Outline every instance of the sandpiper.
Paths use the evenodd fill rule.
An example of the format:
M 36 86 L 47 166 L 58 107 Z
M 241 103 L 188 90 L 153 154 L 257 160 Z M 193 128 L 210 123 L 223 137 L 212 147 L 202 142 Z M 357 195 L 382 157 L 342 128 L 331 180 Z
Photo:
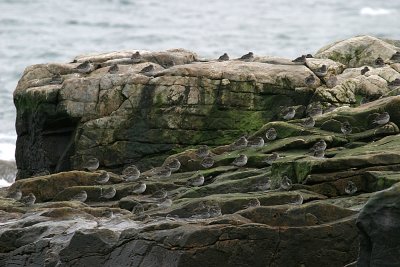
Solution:
M 262 148 L 264 146 L 264 142 L 265 143 L 263 138 L 261 137 L 255 137 L 253 138 L 248 140 L 248 147 L 258 148 Z
M 241 137 L 234 142 L 231 146 L 232 146 L 234 150 L 235 149 L 237 150 L 242 149 L 247 147 L 248 141 L 245 136 L 243 136 Z
M 304 81 L 307 87 L 308 86 L 313 86 L 315 84 L 316 80 L 314 75 L 312 74 L 311 74 L 305 78 Z
M 304 199 L 302 195 L 301 194 L 297 194 L 294 200 L 291 200 L 290 204 L 295 205 L 299 205 L 303 204 Z
M 63 83 L 63 79 L 61 75 L 60 74 L 56 74 L 54 75 L 53 75 L 50 81 L 50 84 L 61 84 Z
M 338 84 L 338 80 L 336 76 L 332 75 L 334 76 L 330 76 L 327 80 L 326 78 L 326 82 L 325 82 L 327 87 L 329 88 L 333 88 L 334 87 Z
M 388 112 L 383 112 L 383 113 L 378 115 L 373 121 L 374 124 L 382 125 L 387 124 L 390 120 L 390 116 Z
M 209 154 L 209 149 L 207 145 L 203 145 L 201 146 L 197 149 L 195 153 L 197 158 L 204 158 L 208 156 Z
M 132 212 L 133 214 L 138 216 L 142 216 L 144 212 L 144 206 L 142 204 L 138 203 L 133 207 Z
M 280 184 L 280 189 L 285 190 L 289 190 L 292 186 L 292 181 L 287 177 L 289 176 L 285 176 L 281 179 Z
M 240 60 L 243 60 L 248 61 L 253 59 L 254 57 L 254 56 L 253 52 L 250 52 L 246 54 L 241 57 L 240 56 Z
M 322 77 L 326 75 L 328 71 L 328 69 L 326 65 L 322 65 L 321 67 L 317 68 L 314 72 L 318 77 Z
M 352 128 L 351 124 L 347 121 L 346 121 L 342 123 L 341 124 L 341 132 L 346 136 L 350 134 L 352 132 Z
M 134 165 L 131 165 L 127 167 L 122 171 L 122 176 L 125 180 L 131 182 L 129 181 L 134 181 L 138 179 L 139 179 L 141 173 L 140 172 L 138 168 Z
M 271 189 L 271 183 L 270 179 L 267 179 L 267 181 L 260 183 L 256 186 L 256 189 L 262 191 L 266 191 Z
M 148 76 L 152 76 L 154 73 L 155 69 L 154 65 L 150 64 L 142 69 L 141 70 L 139 73 L 144 74 Z
M 163 198 L 161 202 L 157 204 L 158 207 L 163 208 L 167 208 L 171 206 L 172 206 L 172 200 L 169 198 L 165 198 L 164 200 Z
M 7 198 L 9 198 L 13 199 L 17 201 L 21 200 L 22 195 L 22 191 L 19 189 L 14 190 L 16 191 L 10 192 L 7 196 Z
M 218 61 L 228 61 L 229 59 L 229 57 L 227 53 L 225 53 L 219 57 Z
M 100 194 L 100 198 L 109 199 L 111 199 L 116 195 L 117 191 L 114 186 L 112 186 L 104 190 L 102 189 L 104 188 L 99 188 L 101 189 Z
M 91 158 L 85 162 L 82 166 L 82 168 L 87 170 L 90 171 L 94 171 L 98 169 L 99 165 L 99 160 L 96 158 Z
M 167 178 L 171 176 L 171 169 L 169 168 L 163 167 L 159 167 L 152 170 L 152 172 L 154 177 L 161 178 Z
M 313 156 L 317 158 L 323 158 L 325 154 L 325 150 L 316 150 L 313 152 Z
M 272 154 L 268 156 L 265 158 L 264 158 L 263 162 L 264 162 L 270 165 L 279 158 L 279 154 L 276 152 L 272 152 Z
M 140 53 L 138 52 L 140 51 L 136 51 L 135 53 L 131 55 L 132 64 L 133 63 L 140 63 L 142 59 L 142 57 Z
M 348 181 L 346 186 L 345 189 L 345 193 L 351 195 L 357 192 L 357 189 L 358 191 L 356 184 L 355 186 L 354 182 L 350 181 Z
M 159 199 L 163 199 L 167 197 L 168 196 L 168 192 L 163 188 L 153 193 L 150 197 L 151 198 Z
M 302 56 L 295 58 L 297 59 L 292 60 L 292 62 L 296 63 L 300 63 L 304 64 L 306 61 L 306 55 L 302 55 Z
M 220 207 L 218 207 L 220 206 L 216 204 L 211 206 L 210 206 L 208 210 L 210 218 L 212 218 L 217 217 L 222 215 L 222 212 Z
M 102 184 L 107 183 L 109 180 L 110 176 L 108 172 L 103 170 L 102 170 L 99 175 L 95 179 L 97 183 Z
M 232 163 L 232 165 L 239 167 L 242 167 L 246 165 L 248 160 L 248 157 L 246 155 L 242 154 L 240 154 Z
M 108 72 L 108 73 L 113 74 L 117 73 L 119 70 L 119 68 L 117 64 L 113 64 L 109 67 Z
M 308 54 L 307 53 L 306 58 L 313 58 L 313 55 L 312 54 Z
M 395 62 L 400 62 L 400 52 L 398 51 L 392 55 L 390 59 L 391 60 Z
M 187 184 L 189 186 L 198 187 L 203 185 L 204 183 L 205 178 L 204 177 L 202 174 L 196 174 L 196 176 L 192 178 L 188 179 Z
M 399 87 L 400 85 L 400 79 L 398 78 L 397 78 L 392 81 L 388 82 L 388 85 L 390 88 L 395 87 Z
M 276 139 L 277 137 L 277 132 L 275 128 L 269 128 L 266 132 L 266 138 L 268 141 L 272 141 Z
M 380 57 L 379 57 L 375 59 L 374 64 L 376 67 L 381 67 L 385 66 L 385 64 L 384 60 Z
M 207 168 L 211 168 L 214 164 L 214 159 L 210 156 L 208 156 L 204 158 L 201 163 L 201 166 L 207 169 Z
M 308 114 L 310 117 L 314 117 L 321 116 L 323 114 L 323 110 L 321 106 L 317 106 L 313 107 L 308 110 Z
M 20 202 L 27 206 L 31 206 L 35 203 L 36 199 L 35 195 L 33 193 L 29 193 L 27 196 L 23 197 L 19 200 Z
M 315 119 L 314 121 L 313 117 L 309 116 L 311 117 L 307 117 L 302 123 L 302 126 L 305 128 L 310 128 L 314 127 L 315 123 Z
M 313 152 L 318 151 L 325 150 L 327 146 L 326 142 L 324 140 L 320 140 L 316 142 L 310 150 L 311 151 Z
M 288 120 L 289 120 L 293 119 L 296 113 L 296 111 L 293 107 L 290 107 L 286 108 L 283 112 L 283 119 Z
M 366 66 L 362 69 L 361 69 L 360 73 L 362 74 L 360 75 L 365 75 L 370 69 Z
M 90 61 L 84 61 L 84 62 L 77 66 L 76 69 L 78 72 L 87 74 L 88 73 L 89 73 L 95 70 L 95 65 Z
M 136 194 L 141 194 L 145 192 L 147 186 L 146 185 L 144 182 L 139 182 L 139 183 L 135 185 L 131 191 L 131 193 Z
M 259 207 L 261 204 L 259 200 L 260 199 L 254 198 L 256 199 L 252 199 L 248 202 L 249 203 L 245 205 L 242 207 L 246 209 L 254 207 Z
M 178 158 L 171 158 L 173 159 L 169 159 L 164 165 L 165 168 L 168 168 L 172 171 L 170 172 L 175 172 L 179 170 L 181 166 L 180 160 L 179 162 Z
M 87 192 L 83 190 L 81 191 L 72 197 L 71 196 L 70 201 L 74 201 L 85 202 L 87 199 Z

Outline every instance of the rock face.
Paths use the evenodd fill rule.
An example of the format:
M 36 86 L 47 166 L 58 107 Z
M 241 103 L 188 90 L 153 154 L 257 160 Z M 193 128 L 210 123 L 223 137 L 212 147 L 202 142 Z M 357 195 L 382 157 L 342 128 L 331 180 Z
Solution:
M 388 55 L 397 51 L 394 42 L 363 36 L 340 42 L 322 49 L 315 58 L 308 58 L 303 65 L 287 59 L 257 56 L 249 61 L 235 60 L 225 61 L 199 60 L 195 54 L 184 50 L 157 52 L 140 51 L 141 57 L 130 57 L 137 51 L 129 51 L 76 57 L 76 63 L 35 65 L 27 68 L 14 94 L 17 111 L 17 154 L 18 180 L 11 187 L 0 191 L 0 266 L 314 266 L 342 266 L 356 261 L 360 250 L 359 266 L 386 266 L 383 257 L 395 263 L 398 258 L 386 256 L 398 247 L 396 235 L 387 233 L 396 230 L 397 207 L 389 203 L 397 203 L 400 165 L 400 146 L 399 131 L 400 115 L 398 89 L 392 82 L 399 74 L 398 63 L 388 62 L 378 68 L 370 65 L 366 74 L 360 71 L 376 55 L 371 52 L 383 47 Z M 10 194 L 19 190 L 25 196 L 32 192 L 36 197 L 36 204 L 28 206 L 10 198 Z M 122 168 L 133 163 L 142 172 L 137 181 L 125 181 Z M 100 170 L 91 172 L 82 171 L 82 164 L 91 157 L 99 158 Z M 88 60 L 95 70 L 85 73 L 75 67 Z M 382 112 L 388 112 L 390 119 L 386 124 L 373 123 Z M 70 200 L 84 190 L 87 196 L 85 203 Z M 307 114 L 311 114 L 316 122 L 312 127 L 303 125 Z M 351 132 L 342 133 L 343 122 L 350 123 Z M 109 180 L 98 184 L 104 171 L 108 172 Z M 146 184 L 145 192 L 138 194 L 139 181 Z M 354 53 L 355 47 L 365 47 L 365 53 Z M 296 111 L 292 119 L 286 116 L 288 110 Z M 113 64 L 118 64 L 118 70 L 109 72 Z M 270 134 L 273 129 L 277 132 L 275 140 Z M 172 168 L 178 159 L 180 167 Z M 114 188 L 115 194 L 105 197 Z M 382 240 L 392 240 L 388 246 Z M 392 186 L 391 190 L 379 192 Z

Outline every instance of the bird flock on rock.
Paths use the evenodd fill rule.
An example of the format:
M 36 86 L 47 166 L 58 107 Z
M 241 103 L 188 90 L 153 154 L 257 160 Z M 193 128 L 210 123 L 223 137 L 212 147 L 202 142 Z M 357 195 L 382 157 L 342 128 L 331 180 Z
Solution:
M 139 195 L 145 194 L 147 187 L 144 180 L 150 177 L 157 179 L 167 179 L 171 174 L 180 170 L 182 163 L 176 156 L 166 160 L 163 165 L 147 171 L 143 174 L 136 165 L 130 164 L 123 169 L 120 176 L 126 183 L 134 183 L 128 194 Z M 276 140 L 279 136 L 277 129 L 270 127 L 265 132 L 265 139 L 261 136 L 256 136 L 249 138 L 242 136 L 229 145 L 231 151 L 240 151 L 246 148 L 260 149 L 264 147 L 266 143 Z M 306 86 L 313 86 L 318 78 L 323 80 L 328 88 L 334 88 L 339 81 L 335 75 L 326 76 L 330 73 L 329 66 L 322 64 L 314 69 L 304 80 Z M 110 180 L 110 173 L 104 170 L 96 171 L 95 182 L 100 185 L 100 194 L 96 197 L 100 200 L 111 200 L 119 193 L 115 186 L 106 185 Z M 207 145 L 201 145 L 194 152 L 195 160 L 199 161 L 200 168 L 207 169 L 215 166 L 215 155 Z M 321 105 L 307 108 L 307 116 L 302 121 L 301 126 L 308 130 L 315 127 L 317 117 L 321 116 L 325 112 L 330 112 L 338 107 L 333 105 L 324 110 Z M 166 189 L 162 188 L 147 197 L 156 201 L 156 206 L 160 208 L 167 208 L 174 204 Z M 24 196 L 20 188 L 16 188 L 13 192 L 9 192 L 8 197 L 20 202 L 26 206 L 33 206 L 36 201 L 36 196 L 31 192 Z M 79 63 L 74 69 L 81 74 L 89 74 L 103 65 L 87 60 Z M 314 158 L 324 158 L 327 145 L 326 140 L 320 139 L 309 149 Z M 202 187 L 207 180 L 203 173 L 197 172 L 185 182 L 187 187 Z M 281 109 L 281 118 L 286 121 L 294 119 L 297 115 L 298 107 L 291 106 Z M 82 169 L 91 172 L 98 170 L 101 161 L 94 157 L 86 160 L 82 165 Z M 382 126 L 390 123 L 390 114 L 386 111 L 377 115 L 372 122 L 373 125 Z M 232 160 L 231 165 L 240 168 L 245 167 L 248 163 L 249 157 L 244 153 L 240 153 Z M 278 186 L 278 190 L 291 190 L 293 181 L 287 176 L 282 176 Z M 221 215 L 221 209 L 217 206 L 208 206 L 205 213 L 200 216 L 208 218 Z M 340 123 L 340 130 L 347 139 L 354 129 L 350 122 L 347 120 Z M 88 194 L 84 189 L 69 197 L 70 201 L 86 202 L 88 198 Z M 273 152 L 264 158 L 261 162 L 271 165 L 281 157 L 277 152 Z M 138 73 L 149 76 L 154 76 L 156 69 L 153 64 L 148 64 Z M 145 62 L 139 51 L 133 53 L 127 62 L 133 64 Z M 351 195 L 357 192 L 357 187 L 353 181 L 348 181 L 344 189 L 345 193 Z M 313 58 L 312 54 L 306 54 L 292 60 L 293 64 L 306 64 L 308 59 Z M 257 190 L 266 191 L 272 189 L 271 179 L 255 186 Z M 379 56 L 372 62 L 372 67 L 381 68 L 388 64 Z M 51 77 L 50 84 L 62 84 L 64 80 L 60 74 L 56 73 Z M 145 208 L 141 203 L 133 208 L 132 213 L 139 216 L 143 215 Z M 244 61 L 253 61 L 255 57 L 252 51 L 235 60 Z M 120 69 L 117 63 L 112 63 L 108 69 L 108 74 L 117 74 Z M 243 207 L 248 208 L 260 206 L 260 199 L 252 199 Z M 388 82 L 389 88 L 400 87 L 400 77 Z M 391 56 L 390 61 L 400 63 L 400 51 Z M 229 55 L 225 53 L 218 58 L 219 62 L 230 61 Z M 360 70 L 360 75 L 367 75 L 371 70 L 367 65 Z M 46 170 L 40 170 L 33 175 L 40 176 L 51 174 Z M 112 211 L 108 210 L 104 212 L 106 217 L 113 217 Z M 304 199 L 300 196 L 293 203 L 301 204 Z M 91 191 L 91 199 L 96 198 L 92 193 Z M 363 103 L 368 101 L 365 98 Z M 209 181 L 213 181 L 210 176 Z

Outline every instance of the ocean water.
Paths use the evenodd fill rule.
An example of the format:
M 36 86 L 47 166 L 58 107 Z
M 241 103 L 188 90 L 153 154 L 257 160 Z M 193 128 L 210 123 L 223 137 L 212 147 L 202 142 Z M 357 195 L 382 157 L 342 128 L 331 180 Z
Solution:
M 239 56 L 252 50 L 255 54 L 293 57 L 305 53 L 313 53 L 321 47 L 331 42 L 357 35 L 366 34 L 395 39 L 400 39 L 400 30 L 398 18 L 400 14 L 400 1 L 348 0 L 325 1 L 309 0 L 252 0 L 248 1 L 236 0 L 165 0 L 89 0 L 85 1 L 75 0 L 62 1 L 42 0 L 0 0 L 0 159 L 9 160 L 14 158 L 14 152 L 16 136 L 14 128 L 15 112 L 12 99 L 12 93 L 25 67 L 32 64 L 51 62 L 66 62 L 79 54 L 130 49 L 163 50 L 170 48 L 185 48 L 193 51 L 204 57 L 216 57 L 225 52 L 232 56 Z

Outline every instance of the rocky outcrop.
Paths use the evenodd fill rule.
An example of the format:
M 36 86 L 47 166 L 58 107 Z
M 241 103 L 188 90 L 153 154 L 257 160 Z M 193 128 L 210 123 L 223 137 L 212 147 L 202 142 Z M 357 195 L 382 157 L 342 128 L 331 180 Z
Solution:
M 387 208 L 395 202 L 400 175 L 399 110 L 400 99 L 392 82 L 399 74 L 396 63 L 388 62 L 379 68 L 370 65 L 367 73 L 360 73 L 363 65 L 376 56 L 370 52 L 354 53 L 355 46 L 375 51 L 371 45 L 388 48 L 387 53 L 395 53 L 391 42 L 364 36 L 340 42 L 321 50 L 315 58 L 307 58 L 303 65 L 287 59 L 257 56 L 250 60 L 199 60 L 195 54 L 184 50 L 157 52 L 140 51 L 140 60 L 130 58 L 135 51 L 129 51 L 77 57 L 75 63 L 38 65 L 27 68 L 17 87 L 14 97 L 17 108 L 17 150 L 18 180 L 9 188 L 0 190 L 0 265 L 63 266 L 342 266 L 356 261 L 360 250 L 359 264 L 386 264 L 381 259 L 391 251 L 383 242 L 381 231 L 395 231 L 396 209 Z M 121 169 L 133 162 L 143 173 L 138 181 L 124 181 Z M 32 193 L 37 197 L 34 205 L 28 206 L 5 196 L 19 189 L 24 196 Z M 154 174 L 176 158 L 181 164 L 179 170 L 164 178 Z M 82 171 L 82 163 L 91 156 L 100 159 L 100 170 L 92 172 Z M 207 145 L 213 164 L 205 167 L 198 151 L 199 145 Z M 259 138 L 265 138 L 272 127 L 276 130 L 277 138 L 257 147 L 250 144 Z M 82 74 L 74 67 L 89 59 L 96 70 Z M 304 126 L 305 117 L 316 109 L 322 109 L 324 114 L 314 114 L 315 126 Z M 328 145 L 323 155 L 315 154 L 309 149 L 322 140 Z M 382 112 L 389 112 L 390 121 L 380 126 L 373 122 Z M 87 194 L 86 203 L 70 200 L 83 189 Z M 284 108 L 292 107 L 296 112 L 294 118 L 284 119 Z M 143 194 L 132 193 L 140 181 L 147 185 Z M 233 142 L 243 135 L 251 142 L 240 147 Z M 243 154 L 248 160 L 244 167 L 232 163 Z M 105 170 L 111 178 L 102 185 L 97 182 Z M 199 186 L 188 182 L 201 175 L 205 183 Z M 103 193 L 113 188 L 117 191 L 111 198 L 105 199 Z M 351 132 L 342 133 L 343 122 L 351 124 Z M 348 61 L 332 57 L 330 53 L 342 53 Z M 153 195 L 164 191 L 170 201 Z M 118 64 L 120 70 L 109 73 L 112 64 Z M 152 63 L 154 70 L 140 71 Z M 321 65 L 326 65 L 326 73 L 321 74 Z M 394 234 L 391 248 L 396 249 Z M 386 228 L 377 227 L 381 223 L 386 223 Z

